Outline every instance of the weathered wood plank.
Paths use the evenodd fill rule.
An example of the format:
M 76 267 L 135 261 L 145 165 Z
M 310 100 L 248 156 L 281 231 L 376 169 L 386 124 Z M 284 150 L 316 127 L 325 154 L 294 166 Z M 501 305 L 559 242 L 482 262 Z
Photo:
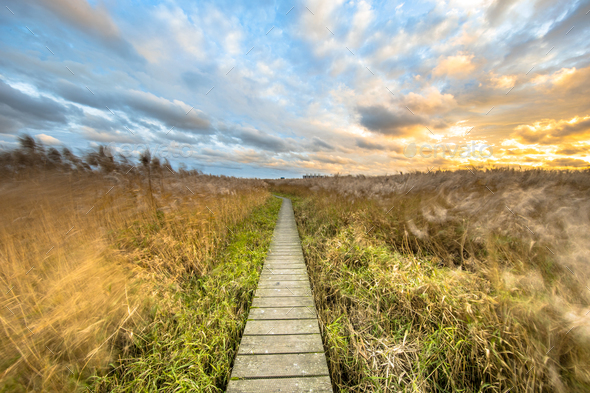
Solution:
M 317 319 L 312 319 L 282 320 L 249 320 L 243 334 L 246 335 L 285 335 L 289 334 L 293 335 L 308 334 L 320 334 Z
M 314 307 L 314 303 L 313 298 L 308 296 L 297 297 L 292 297 L 255 297 L 253 300 L 252 307 L 261 307 L 265 308 L 272 307 Z
M 266 273 L 265 271 L 261 274 L 260 279 L 261 282 L 266 281 L 308 281 L 307 271 L 303 270 L 301 274 L 281 275 Z
M 267 261 L 272 261 L 276 259 L 291 259 L 297 261 L 305 260 L 303 256 L 303 253 L 299 254 L 295 253 L 288 253 L 290 254 L 284 253 L 278 253 L 274 254 L 269 254 L 266 258 Z
M 279 259 L 282 260 L 287 260 L 304 261 L 304 257 L 303 254 L 275 254 L 267 256 L 267 260 L 271 261 Z
M 233 371 L 232 378 L 262 378 L 283 377 L 318 376 L 329 375 L 326 361 L 324 353 L 286 354 L 258 355 L 237 355 Z
M 315 308 L 311 307 L 281 307 L 283 308 L 271 307 L 263 308 L 251 308 L 248 318 L 249 321 L 254 320 L 288 319 L 292 320 L 295 319 L 301 319 L 316 318 L 317 316 Z
M 266 262 L 265 264 L 265 268 L 270 268 L 272 271 L 272 266 L 287 266 L 291 265 L 296 266 L 292 268 L 298 268 L 302 267 L 307 268 L 307 267 L 303 261 L 293 261 L 275 260 L 277 261 Z
M 304 334 L 302 335 L 266 335 L 262 336 L 250 335 L 243 336 L 240 345 L 238 354 L 244 355 L 265 354 L 300 353 L 324 352 L 324 350 L 320 334 Z
M 302 263 L 306 261 L 302 255 L 298 256 L 292 256 L 294 255 L 287 256 L 284 255 L 280 256 L 269 256 L 265 262 L 266 263 L 270 262 L 283 261 L 301 262 Z
M 276 269 L 270 268 L 265 266 L 263 270 L 264 275 L 265 274 L 269 273 L 268 274 L 280 276 L 285 275 L 303 274 L 307 276 L 307 272 L 306 269 L 283 268 L 274 268 Z
M 265 265 L 268 269 L 272 270 L 277 269 L 284 269 L 288 268 L 299 269 L 307 269 L 307 267 L 304 263 L 300 262 L 295 263 L 275 262 L 268 263 L 268 261 Z
M 282 264 L 280 265 L 276 265 L 273 267 L 268 266 L 263 269 L 261 273 L 270 276 L 276 276 L 279 278 L 285 275 L 307 275 L 307 267 L 294 267 L 291 265 L 286 265 Z
M 255 297 L 278 297 L 307 296 L 311 296 L 312 293 L 310 288 L 308 287 L 299 288 L 295 287 L 291 288 L 287 286 L 286 288 L 258 288 L 255 293 Z
M 226 393 L 254 393 L 267 392 L 272 393 L 276 392 L 287 393 L 296 393 L 310 392 L 321 393 L 332 392 L 330 378 L 326 376 L 319 377 L 285 378 L 270 379 L 240 380 L 231 380 Z
M 258 288 L 295 288 L 293 287 L 300 288 L 310 288 L 309 280 L 301 280 L 291 281 L 285 280 L 269 279 L 271 280 L 259 281 Z
M 280 247 L 295 248 L 302 249 L 302 247 L 299 241 L 294 241 L 292 242 L 287 242 L 279 243 L 277 242 L 271 243 L 271 249 L 273 249 L 276 247 Z

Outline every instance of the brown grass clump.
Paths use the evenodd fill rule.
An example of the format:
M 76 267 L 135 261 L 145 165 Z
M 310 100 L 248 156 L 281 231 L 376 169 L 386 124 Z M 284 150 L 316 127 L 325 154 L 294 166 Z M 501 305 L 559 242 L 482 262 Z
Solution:
M 68 150 L 47 149 L 30 137 L 22 137 L 20 149 L 0 154 L 0 278 L 1 282 L 0 345 L 3 356 L 0 362 L 0 391 L 73 391 L 83 386 L 87 379 L 119 356 L 121 351 L 133 348 L 132 341 L 138 337 L 151 316 L 151 295 L 155 287 L 176 286 L 178 277 L 188 274 L 197 277 L 205 275 L 211 270 L 216 251 L 225 241 L 230 227 L 248 215 L 253 208 L 265 202 L 269 196 L 265 182 L 203 175 L 195 171 L 172 171 L 168 164 L 144 154 L 139 164 L 116 160 L 102 147 L 84 157 L 77 157 Z
M 590 199 L 590 176 L 588 171 L 498 170 L 470 170 L 466 171 L 423 173 L 378 177 L 338 177 L 318 179 L 272 181 L 274 190 L 296 196 L 294 205 L 321 319 L 333 382 L 341 391 L 360 392 L 390 391 L 427 392 L 433 391 L 530 392 L 582 392 L 590 390 L 590 322 L 590 284 L 588 274 Z

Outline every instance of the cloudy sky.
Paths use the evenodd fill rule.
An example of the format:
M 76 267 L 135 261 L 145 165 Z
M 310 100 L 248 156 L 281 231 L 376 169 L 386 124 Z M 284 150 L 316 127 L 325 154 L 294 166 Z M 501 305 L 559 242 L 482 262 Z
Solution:
M 398 1 L 234 1 L 49 0 L 7 0 L 0 11 L 0 144 L 5 150 L 16 146 L 18 134 L 28 133 L 47 144 L 83 150 L 103 144 L 126 156 L 148 148 L 176 166 L 181 162 L 206 173 L 262 177 L 297 177 L 306 173 L 381 174 L 430 168 L 455 168 L 467 165 L 511 165 L 557 167 L 587 167 L 590 163 L 590 13 L 590 1 L 426 1 L 417 3 Z

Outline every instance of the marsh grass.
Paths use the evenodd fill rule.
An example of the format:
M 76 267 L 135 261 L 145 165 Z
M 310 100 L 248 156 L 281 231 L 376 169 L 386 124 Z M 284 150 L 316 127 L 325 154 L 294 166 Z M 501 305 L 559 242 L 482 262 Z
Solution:
M 318 308 L 333 383 L 339 391 L 354 392 L 406 391 L 411 392 L 452 391 L 481 392 L 582 392 L 590 390 L 590 351 L 588 313 L 590 306 L 587 269 L 590 178 L 588 172 L 549 171 L 473 170 L 453 172 L 421 173 L 376 178 L 356 177 L 273 181 L 273 190 L 294 196 L 294 208 Z
M 113 158 L 103 147 L 79 157 L 66 150 L 48 149 L 30 137 L 22 137 L 20 149 L 0 154 L 0 298 L 2 310 L 0 314 L 0 391 L 75 391 L 84 389 L 94 378 L 114 369 L 120 370 L 119 359 L 137 357 L 151 340 L 161 340 L 155 333 L 160 323 L 178 327 L 177 319 L 188 318 L 179 307 L 187 298 L 183 291 L 195 289 L 186 282 L 199 283 L 219 267 L 218 255 L 232 239 L 232 228 L 237 228 L 250 213 L 267 202 L 270 196 L 265 182 L 203 175 L 195 171 L 175 171 L 153 158 L 135 164 Z M 248 293 L 240 296 L 238 307 L 228 307 L 224 323 L 232 327 L 230 338 L 235 336 Z M 213 342 L 217 325 L 201 331 Z M 224 375 L 228 370 L 210 371 L 216 375 Z M 171 308 L 166 315 L 161 309 L 161 304 Z M 254 272 L 247 272 L 243 272 L 249 280 Z M 265 245 L 261 237 L 256 244 Z M 213 386 L 221 380 L 215 376 Z
M 232 365 L 239 344 L 264 258 L 268 249 L 280 206 L 280 200 L 273 198 L 267 204 L 254 210 L 250 217 L 233 228 L 227 244 L 217 254 L 208 273 L 202 276 L 187 274 L 176 285 L 158 288 L 155 298 L 156 305 L 149 324 L 145 327 L 140 340 L 135 340 L 132 349 L 123 357 L 113 364 L 112 370 L 96 380 L 97 391 L 114 392 L 158 391 L 176 391 L 223 392 L 229 380 Z

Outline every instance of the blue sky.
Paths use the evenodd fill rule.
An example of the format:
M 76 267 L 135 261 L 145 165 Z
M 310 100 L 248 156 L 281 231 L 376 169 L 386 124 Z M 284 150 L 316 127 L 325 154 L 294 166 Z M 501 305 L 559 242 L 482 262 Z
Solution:
M 298 177 L 305 173 L 383 174 L 435 167 L 456 168 L 468 165 L 513 165 L 559 167 L 589 166 L 590 127 L 589 60 L 590 2 L 506 1 L 371 2 L 367 1 L 241 2 L 32 0 L 27 2 L 8 0 L 0 13 L 1 44 L 0 71 L 0 143 L 5 150 L 14 147 L 20 134 L 27 133 L 48 144 L 84 150 L 104 143 L 120 154 L 132 155 L 147 147 L 176 166 L 181 162 L 208 173 L 250 177 Z M 492 147 L 492 156 L 450 154 L 459 145 Z M 419 154 L 413 156 L 407 146 L 417 146 Z M 437 156 L 428 153 L 438 145 Z

